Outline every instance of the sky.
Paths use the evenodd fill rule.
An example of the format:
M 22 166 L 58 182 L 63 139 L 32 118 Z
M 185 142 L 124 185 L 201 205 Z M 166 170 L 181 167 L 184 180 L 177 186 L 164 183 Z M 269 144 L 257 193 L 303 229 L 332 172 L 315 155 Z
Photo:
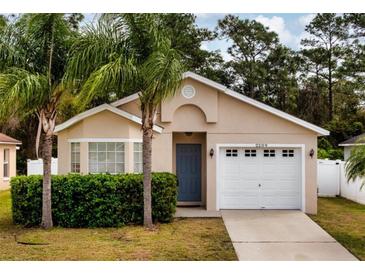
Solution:
M 274 14 L 251 14 L 234 14 L 243 19 L 255 20 L 261 23 L 267 27 L 272 31 L 275 31 L 279 36 L 280 42 L 289 47 L 295 50 L 300 49 L 300 40 L 309 35 L 305 31 L 305 26 L 314 18 L 315 14 L 302 14 L 296 13 Z M 197 18 L 196 22 L 199 27 L 205 27 L 212 30 L 216 27 L 218 20 L 223 18 L 226 14 L 217 14 L 208 13 L 204 14 L 196 14 Z M 209 50 L 219 50 L 225 60 L 231 59 L 226 49 L 230 46 L 230 41 L 215 39 L 217 40 L 203 43 L 202 48 Z

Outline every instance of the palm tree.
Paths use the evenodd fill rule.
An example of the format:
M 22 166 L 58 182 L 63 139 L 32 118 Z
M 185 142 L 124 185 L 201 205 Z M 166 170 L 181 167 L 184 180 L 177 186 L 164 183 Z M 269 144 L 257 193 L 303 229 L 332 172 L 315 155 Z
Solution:
M 72 51 L 66 79 L 73 80 L 74 84 L 81 83 L 80 100 L 85 107 L 91 100 L 101 97 L 111 99 L 139 91 L 142 116 L 143 146 L 143 159 L 144 211 L 144 225 L 148 228 L 153 228 L 151 197 L 151 166 L 153 127 L 157 108 L 163 100 L 174 93 L 180 84 L 182 78 L 183 68 L 180 56 L 171 46 L 171 42 L 165 35 L 158 15 L 148 14 L 119 14 L 115 15 L 105 15 L 101 17 L 96 25 L 89 25 L 84 34 L 74 45 Z
M 362 182 L 361 188 L 364 186 L 365 182 L 365 145 L 358 145 L 352 149 L 350 157 L 347 160 L 345 166 L 346 176 L 348 180 L 354 180 L 358 178 L 362 178 L 363 180 L 363 184 Z M 361 142 L 365 141 L 363 138 Z
M 62 96 L 65 90 L 62 84 L 62 80 L 65 68 L 67 53 L 74 35 L 64 14 L 25 14 L 16 23 L 11 25 L 9 31 L 5 31 L 0 40 L 0 56 L 4 56 L 3 63 L 3 68 L 0 72 L 0 98 L 1 116 L 6 118 L 14 115 L 23 118 L 35 113 L 38 118 L 39 124 L 37 132 L 36 151 L 38 157 L 39 138 L 43 133 L 43 142 L 41 143 L 43 163 L 42 219 L 41 226 L 46 229 L 53 227 L 51 201 L 51 163 L 53 139 L 58 107 Z

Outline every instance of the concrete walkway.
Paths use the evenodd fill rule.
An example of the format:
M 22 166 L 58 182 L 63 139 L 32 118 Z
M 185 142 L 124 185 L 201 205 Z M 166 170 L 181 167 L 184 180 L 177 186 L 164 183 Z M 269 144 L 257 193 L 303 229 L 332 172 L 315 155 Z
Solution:
M 176 218 L 220 218 L 221 216 L 221 212 L 219 211 L 208 211 L 204 208 L 200 207 L 177 207 L 175 215 Z
M 232 241 L 239 260 L 282 260 L 286 261 L 293 260 L 326 260 L 330 261 L 335 260 L 358 260 L 326 232 L 301 211 L 287 210 L 225 210 L 221 213 L 230 237 Z

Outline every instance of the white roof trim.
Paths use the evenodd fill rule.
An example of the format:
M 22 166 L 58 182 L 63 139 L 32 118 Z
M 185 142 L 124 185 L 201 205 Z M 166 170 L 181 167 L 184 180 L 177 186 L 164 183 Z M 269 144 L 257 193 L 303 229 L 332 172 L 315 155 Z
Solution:
M 365 143 L 351 143 L 347 144 L 339 144 L 338 146 L 346 147 L 351 146 L 361 146 L 365 145 Z
M 187 78 L 191 78 L 210 86 L 217 89 L 222 92 L 241 101 L 242 101 L 258 108 L 266 111 L 287 120 L 318 133 L 318 134 L 323 135 L 328 135 L 331 133 L 327 130 L 310 123 L 289 114 L 269 106 L 265 104 L 253 99 L 232 90 L 231 90 L 224 86 L 218 83 L 206 78 L 196 74 L 192 72 L 185 72 L 183 75 L 183 79 Z
M 135 93 L 133 94 L 128 96 L 111 103 L 110 105 L 114 107 L 118 107 L 119 106 L 130 102 L 139 98 L 139 93 Z
M 73 117 L 65 122 L 61 124 L 56 126 L 55 131 L 55 133 L 59 132 L 65 129 L 86 118 L 93 115 L 105 110 L 111 111 L 112 112 L 120 116 L 135 122 L 141 125 L 142 124 L 142 120 L 138 117 L 127 112 L 119 109 L 108 104 L 103 104 L 101 105 L 81 113 Z M 161 133 L 163 129 L 162 127 L 155 125 L 153 128 L 155 132 Z

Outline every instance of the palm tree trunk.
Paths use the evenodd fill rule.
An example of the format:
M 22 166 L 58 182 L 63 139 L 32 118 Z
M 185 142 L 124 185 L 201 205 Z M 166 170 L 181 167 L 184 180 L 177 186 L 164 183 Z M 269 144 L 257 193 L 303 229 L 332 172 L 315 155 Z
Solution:
M 151 183 L 152 161 L 152 147 L 153 125 L 153 112 L 150 107 L 147 110 L 143 107 L 142 109 L 148 113 L 142 114 L 143 142 L 143 183 L 144 191 L 143 195 L 144 199 L 144 226 L 149 229 L 153 228 L 152 211 Z
M 42 221 L 41 226 L 46 229 L 53 227 L 52 213 L 51 184 L 51 175 L 52 153 L 52 147 L 53 143 L 52 141 L 53 133 L 55 122 L 55 116 L 53 121 L 51 117 L 53 116 L 51 109 L 46 116 L 43 111 L 44 116 L 41 120 L 43 123 L 43 129 L 45 132 L 43 156 L 43 181 L 42 204 Z M 52 94 L 52 67 L 54 44 L 54 22 L 52 22 L 51 29 L 51 39 L 50 39 L 47 51 L 48 55 L 48 82 L 49 86 L 50 94 Z M 54 115 L 57 112 L 53 111 Z
M 42 204 L 42 220 L 41 227 L 47 229 L 53 227 L 52 215 L 51 196 L 51 172 L 52 150 L 52 135 L 46 135 L 44 139 L 43 158 L 43 181 Z

